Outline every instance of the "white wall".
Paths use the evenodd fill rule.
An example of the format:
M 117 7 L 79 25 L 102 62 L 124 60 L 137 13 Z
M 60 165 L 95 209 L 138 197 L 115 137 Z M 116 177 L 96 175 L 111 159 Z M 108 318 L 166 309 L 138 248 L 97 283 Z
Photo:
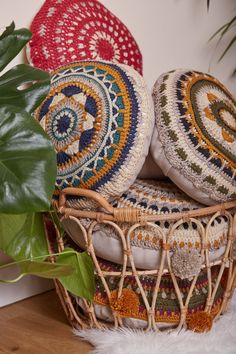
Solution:
M 216 41 L 208 43 L 210 36 L 222 25 L 234 16 L 236 12 L 236 5 L 235 0 L 212 0 L 210 6 L 210 10 L 207 14 L 206 0 L 103 0 L 101 2 L 121 18 L 133 33 L 142 50 L 144 62 L 144 76 L 151 87 L 159 75 L 166 71 L 177 68 L 182 68 L 195 69 L 207 72 L 210 64 L 212 54 L 215 47 Z M 236 66 L 235 48 L 232 53 L 226 56 L 224 61 L 217 65 L 218 56 L 213 58 L 211 68 L 211 74 L 216 76 L 219 79 L 236 95 L 236 79 L 230 79 L 231 73 Z M 221 50 L 227 42 L 227 38 L 218 49 L 217 54 L 221 53 Z
M 236 7 L 235 0 L 212 0 L 210 6 L 210 10 L 207 14 L 206 5 L 207 0 L 100 0 L 106 6 L 124 22 L 133 33 L 142 50 L 144 62 L 144 75 L 150 87 L 152 86 L 158 75 L 166 71 L 177 67 L 198 69 L 207 72 L 215 46 L 216 40 L 208 44 L 208 39 L 217 29 L 234 15 L 236 11 Z M 24 26 L 28 27 L 34 15 L 45 0 L 0 0 L 0 29 L 14 20 L 18 28 Z M 214 57 L 211 64 L 211 73 L 221 80 L 232 92 L 236 94 L 236 79 L 230 79 L 230 75 L 236 64 L 236 60 L 233 53 L 229 53 L 221 63 L 217 64 L 217 59 L 219 55 Z M 229 36 L 227 37 L 217 51 L 218 55 L 228 42 Z
M 8 304 L 18 301 L 22 299 L 39 293 L 53 288 L 53 283 L 52 281 L 32 276 L 28 276 L 19 281 L 20 282 L 10 284 L 0 283 L 0 308 Z M 0 271 L 0 279 L 15 279 L 19 274 L 17 268 L 12 268 L 12 267 Z M 8 257 L 0 253 L 0 263 L 6 263 L 10 261 Z
M 100 0 L 105 5 L 125 23 L 133 33 L 142 50 L 144 63 L 144 75 L 150 88 L 161 73 L 178 67 L 201 70 L 207 73 L 216 41 L 208 43 L 209 37 L 223 24 L 236 13 L 235 0 L 212 0 L 209 13 L 206 10 L 206 0 Z M 34 15 L 44 1 L 40 0 L 0 0 L 0 29 L 14 20 L 17 28 L 28 27 Z M 30 277 L 13 286 L 0 285 L 0 306 L 48 288 L 52 284 L 32 277 Z M 217 55 L 213 59 L 211 65 L 211 73 L 223 82 L 232 92 L 236 95 L 236 80 L 229 77 L 236 64 L 235 55 L 229 53 L 221 63 L 217 65 Z M 223 45 L 218 48 L 218 55 L 228 41 L 224 41 Z M 12 63 L 15 64 L 21 60 L 22 55 Z

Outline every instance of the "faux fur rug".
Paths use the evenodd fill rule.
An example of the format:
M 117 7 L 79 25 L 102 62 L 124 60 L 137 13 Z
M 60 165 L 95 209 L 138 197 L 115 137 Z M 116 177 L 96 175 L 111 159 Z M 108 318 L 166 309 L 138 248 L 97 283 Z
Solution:
M 74 333 L 83 339 L 89 341 L 95 348 L 90 354 L 184 354 L 236 354 L 236 295 L 235 295 L 228 312 L 217 321 L 210 332 L 203 334 L 198 334 L 188 331 L 181 331 L 180 334 L 161 334 L 152 332 L 146 333 L 140 330 L 123 329 L 115 330 L 95 330 L 75 331 Z

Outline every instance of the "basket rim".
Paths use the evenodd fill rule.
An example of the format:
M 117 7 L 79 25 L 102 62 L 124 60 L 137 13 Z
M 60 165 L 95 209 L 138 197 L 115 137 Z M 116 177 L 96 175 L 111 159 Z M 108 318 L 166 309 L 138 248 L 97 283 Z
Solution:
M 120 208 L 114 207 L 103 197 L 98 192 L 80 188 L 68 187 L 60 191 L 58 201 L 54 201 L 54 205 L 60 214 L 67 216 L 73 216 L 79 218 L 88 218 L 103 222 L 106 221 L 142 223 L 167 220 L 174 220 L 176 221 L 181 220 L 188 221 L 197 217 L 202 217 L 212 215 L 218 212 L 220 215 L 225 214 L 231 209 L 236 208 L 236 200 L 220 203 L 212 206 L 208 206 L 194 210 L 176 213 L 155 215 L 151 215 L 135 208 Z M 85 210 L 70 208 L 66 207 L 66 196 L 76 196 L 85 197 L 98 203 L 105 211 L 99 211 Z

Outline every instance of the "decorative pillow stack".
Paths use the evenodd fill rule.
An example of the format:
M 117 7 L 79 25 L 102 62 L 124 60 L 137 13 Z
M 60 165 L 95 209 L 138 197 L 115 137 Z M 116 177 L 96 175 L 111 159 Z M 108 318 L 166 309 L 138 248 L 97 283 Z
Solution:
M 221 83 L 210 75 L 188 70 L 175 70 L 162 75 L 154 85 L 153 94 L 154 106 L 142 76 L 142 58 L 138 45 L 124 24 L 98 1 L 60 0 L 47 0 L 33 20 L 31 27 L 33 34 L 28 50 L 29 59 L 33 65 L 51 72 L 51 89 L 47 97 L 35 113 L 35 117 L 52 140 L 56 150 L 58 171 L 57 175 L 55 197 L 66 187 L 84 188 L 96 191 L 115 207 L 137 209 L 149 215 L 169 214 L 195 210 L 208 205 L 224 202 L 236 198 L 236 104 L 233 98 Z M 184 298 L 191 285 L 190 278 L 199 273 L 195 286 L 196 290 L 190 301 L 188 317 L 196 311 L 203 310 L 207 299 L 208 278 L 206 270 L 201 270 L 202 264 L 201 250 L 202 235 L 198 225 L 191 220 L 183 223 L 171 233 L 174 222 L 164 220 L 151 225 L 140 225 L 129 234 L 127 232 L 131 225 L 127 223 L 118 223 L 131 247 L 136 269 L 159 269 L 164 239 L 168 238 L 173 270 Z M 98 260 L 102 270 L 120 270 L 124 254 L 120 237 L 111 225 L 97 223 L 93 230 L 93 245 L 96 255 L 104 259 Z M 179 321 L 180 313 L 173 282 L 169 275 L 163 275 L 155 310 L 156 321 L 175 323 Z M 211 222 L 211 217 L 198 218 L 204 227 L 208 225 L 208 245 L 210 262 L 218 259 L 225 253 L 228 230 L 227 218 L 223 215 Z M 136 282 L 132 276 L 124 278 L 125 298 L 131 296 L 132 309 L 128 309 L 125 302 L 121 304 L 122 317 L 127 318 L 127 325 L 143 324 L 147 317 Z M 112 318 L 104 286 L 98 277 L 96 282 L 95 309 L 98 317 L 108 320 Z M 77 222 L 67 218 L 63 221 L 66 231 L 81 248 L 86 249 L 86 244 Z M 97 203 L 81 198 L 72 197 L 67 200 L 69 207 L 97 209 Z M 155 278 L 145 276 L 140 280 L 148 296 L 153 293 Z M 223 294 L 221 283 L 214 298 L 213 313 L 221 305 Z M 108 277 L 107 280 L 117 302 L 118 278 Z M 139 174 L 147 178 L 168 176 L 172 181 L 137 180 Z M 79 220 L 85 228 L 91 227 L 92 220 Z M 211 275 L 213 280 L 217 278 L 218 270 L 215 266 Z M 178 267 L 182 258 L 189 267 Z M 109 303 L 112 309 L 112 296 Z
M 125 25 L 103 5 L 99 1 L 93 0 L 86 1 L 76 0 L 46 0 L 32 22 L 30 29 L 33 35 L 28 48 L 28 55 L 29 61 L 35 66 L 50 71 L 54 70 L 61 66 L 80 60 L 105 60 L 117 63 L 122 63 L 131 66 L 142 75 L 142 56 L 139 48 L 135 40 Z
M 34 114 L 53 142 L 57 155 L 57 164 L 58 168 L 56 184 L 56 194 L 65 187 L 77 187 L 89 189 L 96 191 L 109 200 L 122 194 L 133 183 L 142 167 L 149 148 L 154 123 L 153 106 L 143 78 L 132 68 L 127 66 L 98 61 L 81 61 L 61 68 L 52 74 L 50 93 Z M 73 200 L 68 202 L 72 207 L 78 207 L 92 205 L 80 200 Z
M 212 76 L 195 71 L 183 70 L 175 70 L 162 75 L 154 85 L 153 94 L 156 121 L 154 133 L 151 145 L 151 153 L 153 158 L 167 176 L 186 193 L 203 204 L 210 205 L 236 199 L 236 102 L 224 86 Z

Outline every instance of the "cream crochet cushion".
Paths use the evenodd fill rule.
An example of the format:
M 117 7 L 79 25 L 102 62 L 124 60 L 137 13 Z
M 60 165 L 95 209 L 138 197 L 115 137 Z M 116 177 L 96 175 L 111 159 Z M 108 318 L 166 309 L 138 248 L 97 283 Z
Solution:
M 138 180 L 119 198 L 113 204 L 114 207 L 120 208 L 124 207 L 137 208 L 142 212 L 151 215 L 157 215 L 190 211 L 204 206 L 189 197 L 184 193 L 170 181 Z M 162 221 L 156 222 L 151 226 L 140 226 L 133 231 L 130 236 L 130 243 L 136 267 L 142 269 L 155 269 L 159 267 L 162 250 L 163 233 L 168 236 L 173 225 L 173 221 Z M 97 223 L 93 231 L 92 239 L 95 252 L 97 256 L 110 261 L 121 264 L 123 263 L 123 249 L 121 240 L 116 230 L 110 225 Z M 202 241 L 200 231 L 196 224 L 189 221 L 180 225 L 168 240 L 171 248 L 171 252 L 179 249 L 196 250 L 200 252 L 201 243 Z M 228 225 L 226 216 L 218 216 L 209 227 L 208 238 L 208 245 L 211 260 L 218 259 L 224 252 L 227 239 Z M 73 219 L 64 219 L 63 224 L 65 229 L 78 246 L 85 249 L 85 242 L 79 226 Z M 126 236 L 128 230 L 132 225 L 125 223 L 120 223 L 119 226 Z M 197 218 L 205 228 L 209 222 L 210 217 Z M 83 219 L 81 222 L 85 228 L 89 228 L 91 221 Z
M 153 96 L 155 111 L 155 127 L 150 149 L 153 159 L 166 175 L 182 190 L 196 200 L 207 205 L 211 205 L 236 199 L 236 104 L 234 98 L 220 82 L 212 76 L 195 71 L 178 69 L 164 74 L 156 82 L 153 89 Z
M 131 67 L 100 61 L 80 61 L 63 67 L 52 73 L 51 80 L 51 89 L 47 97 L 36 111 L 34 115 L 51 139 L 57 154 L 57 175 L 55 196 L 57 196 L 60 190 L 69 187 L 83 188 L 96 191 L 109 200 L 121 195 L 133 183 L 141 169 L 147 156 L 154 124 L 153 104 L 146 85 L 140 74 Z M 69 199 L 67 204 L 73 207 L 96 206 L 81 199 Z

